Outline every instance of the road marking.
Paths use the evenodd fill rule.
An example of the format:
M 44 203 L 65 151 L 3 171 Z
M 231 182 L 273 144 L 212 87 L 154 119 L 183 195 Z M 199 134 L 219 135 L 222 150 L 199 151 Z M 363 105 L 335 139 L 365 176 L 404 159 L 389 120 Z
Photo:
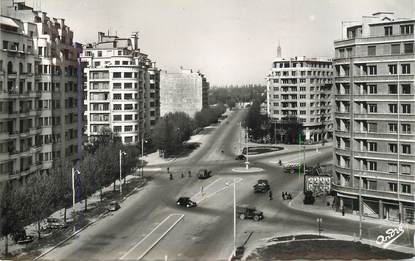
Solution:
M 230 183 L 225 183 L 225 186 L 216 191 L 213 192 L 205 196 L 201 199 L 198 201 L 196 201 L 197 204 L 213 196 L 218 193 L 231 187 L 234 183 L 233 181 L 229 184 Z M 235 183 L 238 183 L 242 181 L 243 179 L 241 178 L 239 178 L 235 180 Z
M 223 178 L 219 178 L 209 184 L 205 187 L 203 187 L 203 190 L 205 190 L 218 181 L 222 179 Z M 202 193 L 201 192 L 200 190 L 199 192 L 198 192 L 189 198 L 193 198 Z
M 179 222 L 183 219 L 184 215 L 182 214 L 170 214 L 161 222 L 149 233 L 132 247 L 123 255 L 118 259 L 122 260 L 125 259 L 127 256 L 139 246 L 148 238 L 161 226 L 169 219 L 173 216 L 178 216 L 177 220 L 165 231 L 148 247 L 142 252 L 136 260 L 139 260 L 147 254 L 164 236 Z

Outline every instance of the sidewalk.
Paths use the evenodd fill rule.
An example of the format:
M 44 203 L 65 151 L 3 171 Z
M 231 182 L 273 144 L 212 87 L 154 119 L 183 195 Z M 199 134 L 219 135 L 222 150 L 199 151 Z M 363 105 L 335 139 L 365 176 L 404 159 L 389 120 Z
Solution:
M 360 217 L 358 215 L 347 213 L 343 216 L 341 212 L 336 212 L 331 206 L 333 196 L 327 196 L 327 199 L 324 203 L 324 199 L 318 198 L 313 205 L 308 205 L 303 203 L 304 194 L 301 192 L 293 197 L 293 198 L 288 204 L 288 206 L 294 209 L 305 212 L 316 214 L 323 216 L 327 216 L 334 217 L 341 219 L 359 221 Z M 396 226 L 400 224 L 397 222 L 381 219 L 374 218 L 363 216 L 362 219 L 364 223 L 369 223 L 378 225 L 389 226 Z M 406 227 L 411 230 L 415 230 L 415 224 L 405 224 L 405 228 Z M 330 206 L 326 206 L 326 202 L 330 202 Z

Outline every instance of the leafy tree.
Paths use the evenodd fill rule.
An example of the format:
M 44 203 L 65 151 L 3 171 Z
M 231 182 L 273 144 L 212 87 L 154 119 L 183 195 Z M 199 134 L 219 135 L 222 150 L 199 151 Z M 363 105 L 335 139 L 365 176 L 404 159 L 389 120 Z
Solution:
M 83 158 L 80 165 L 80 170 L 81 174 L 80 178 L 81 178 L 80 182 L 81 196 L 84 200 L 84 208 L 86 212 L 87 210 L 87 201 L 88 197 L 95 193 L 96 189 L 97 191 L 98 184 L 96 176 L 97 168 L 98 170 L 97 162 L 93 154 L 86 154 Z
M 56 160 L 53 162 L 53 166 L 50 172 L 50 179 L 52 184 L 53 184 L 52 188 L 54 189 L 53 206 L 57 208 L 64 208 L 64 221 L 66 224 L 67 218 L 67 209 L 71 206 L 72 202 L 72 176 L 71 169 L 72 167 L 69 162 L 60 160 Z

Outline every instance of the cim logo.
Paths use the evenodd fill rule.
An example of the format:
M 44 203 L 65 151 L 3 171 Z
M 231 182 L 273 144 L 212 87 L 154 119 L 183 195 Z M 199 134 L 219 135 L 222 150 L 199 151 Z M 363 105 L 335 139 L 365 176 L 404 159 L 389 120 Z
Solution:
M 388 247 L 388 246 L 401 236 L 404 232 L 403 225 L 401 224 L 398 226 L 400 227 L 387 229 L 385 233 L 387 235 L 379 235 L 376 240 L 376 243 L 380 245 L 384 248 Z

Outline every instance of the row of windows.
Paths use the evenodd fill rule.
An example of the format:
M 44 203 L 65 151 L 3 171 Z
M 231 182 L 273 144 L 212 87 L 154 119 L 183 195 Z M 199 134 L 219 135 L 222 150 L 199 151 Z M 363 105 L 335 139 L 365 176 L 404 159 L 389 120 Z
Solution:
M 401 104 L 401 113 L 406 114 L 410 114 L 411 112 L 411 104 Z M 389 112 L 390 113 L 398 113 L 398 105 L 396 104 L 388 104 Z M 377 113 L 378 111 L 378 104 L 368 104 L 369 112 L 372 113 Z
M 138 129 L 138 125 L 127 125 L 125 126 L 124 127 L 124 132 L 129 132 L 133 131 L 133 127 L 134 127 L 134 131 L 137 131 Z M 113 131 L 116 132 L 122 132 L 122 126 L 113 126 Z
M 129 121 L 133 120 L 133 115 L 131 114 L 126 114 L 128 115 L 124 115 L 124 119 L 125 121 Z M 113 121 L 122 121 L 122 115 L 113 115 Z M 135 114 L 134 116 L 134 120 L 137 120 L 138 118 L 138 114 Z
M 414 32 L 414 25 L 401 25 L 400 27 L 400 31 L 401 35 L 413 34 Z M 389 36 L 394 35 L 393 28 L 392 26 L 385 26 L 384 29 L 384 34 L 385 36 Z
M 414 52 L 414 44 L 412 43 L 404 43 L 403 46 L 403 53 L 406 54 L 413 54 Z M 391 53 L 392 55 L 397 54 L 401 54 L 401 44 L 391 44 Z M 367 49 L 367 55 L 370 56 L 374 56 L 379 55 L 381 54 L 377 53 L 377 46 L 368 46 Z

